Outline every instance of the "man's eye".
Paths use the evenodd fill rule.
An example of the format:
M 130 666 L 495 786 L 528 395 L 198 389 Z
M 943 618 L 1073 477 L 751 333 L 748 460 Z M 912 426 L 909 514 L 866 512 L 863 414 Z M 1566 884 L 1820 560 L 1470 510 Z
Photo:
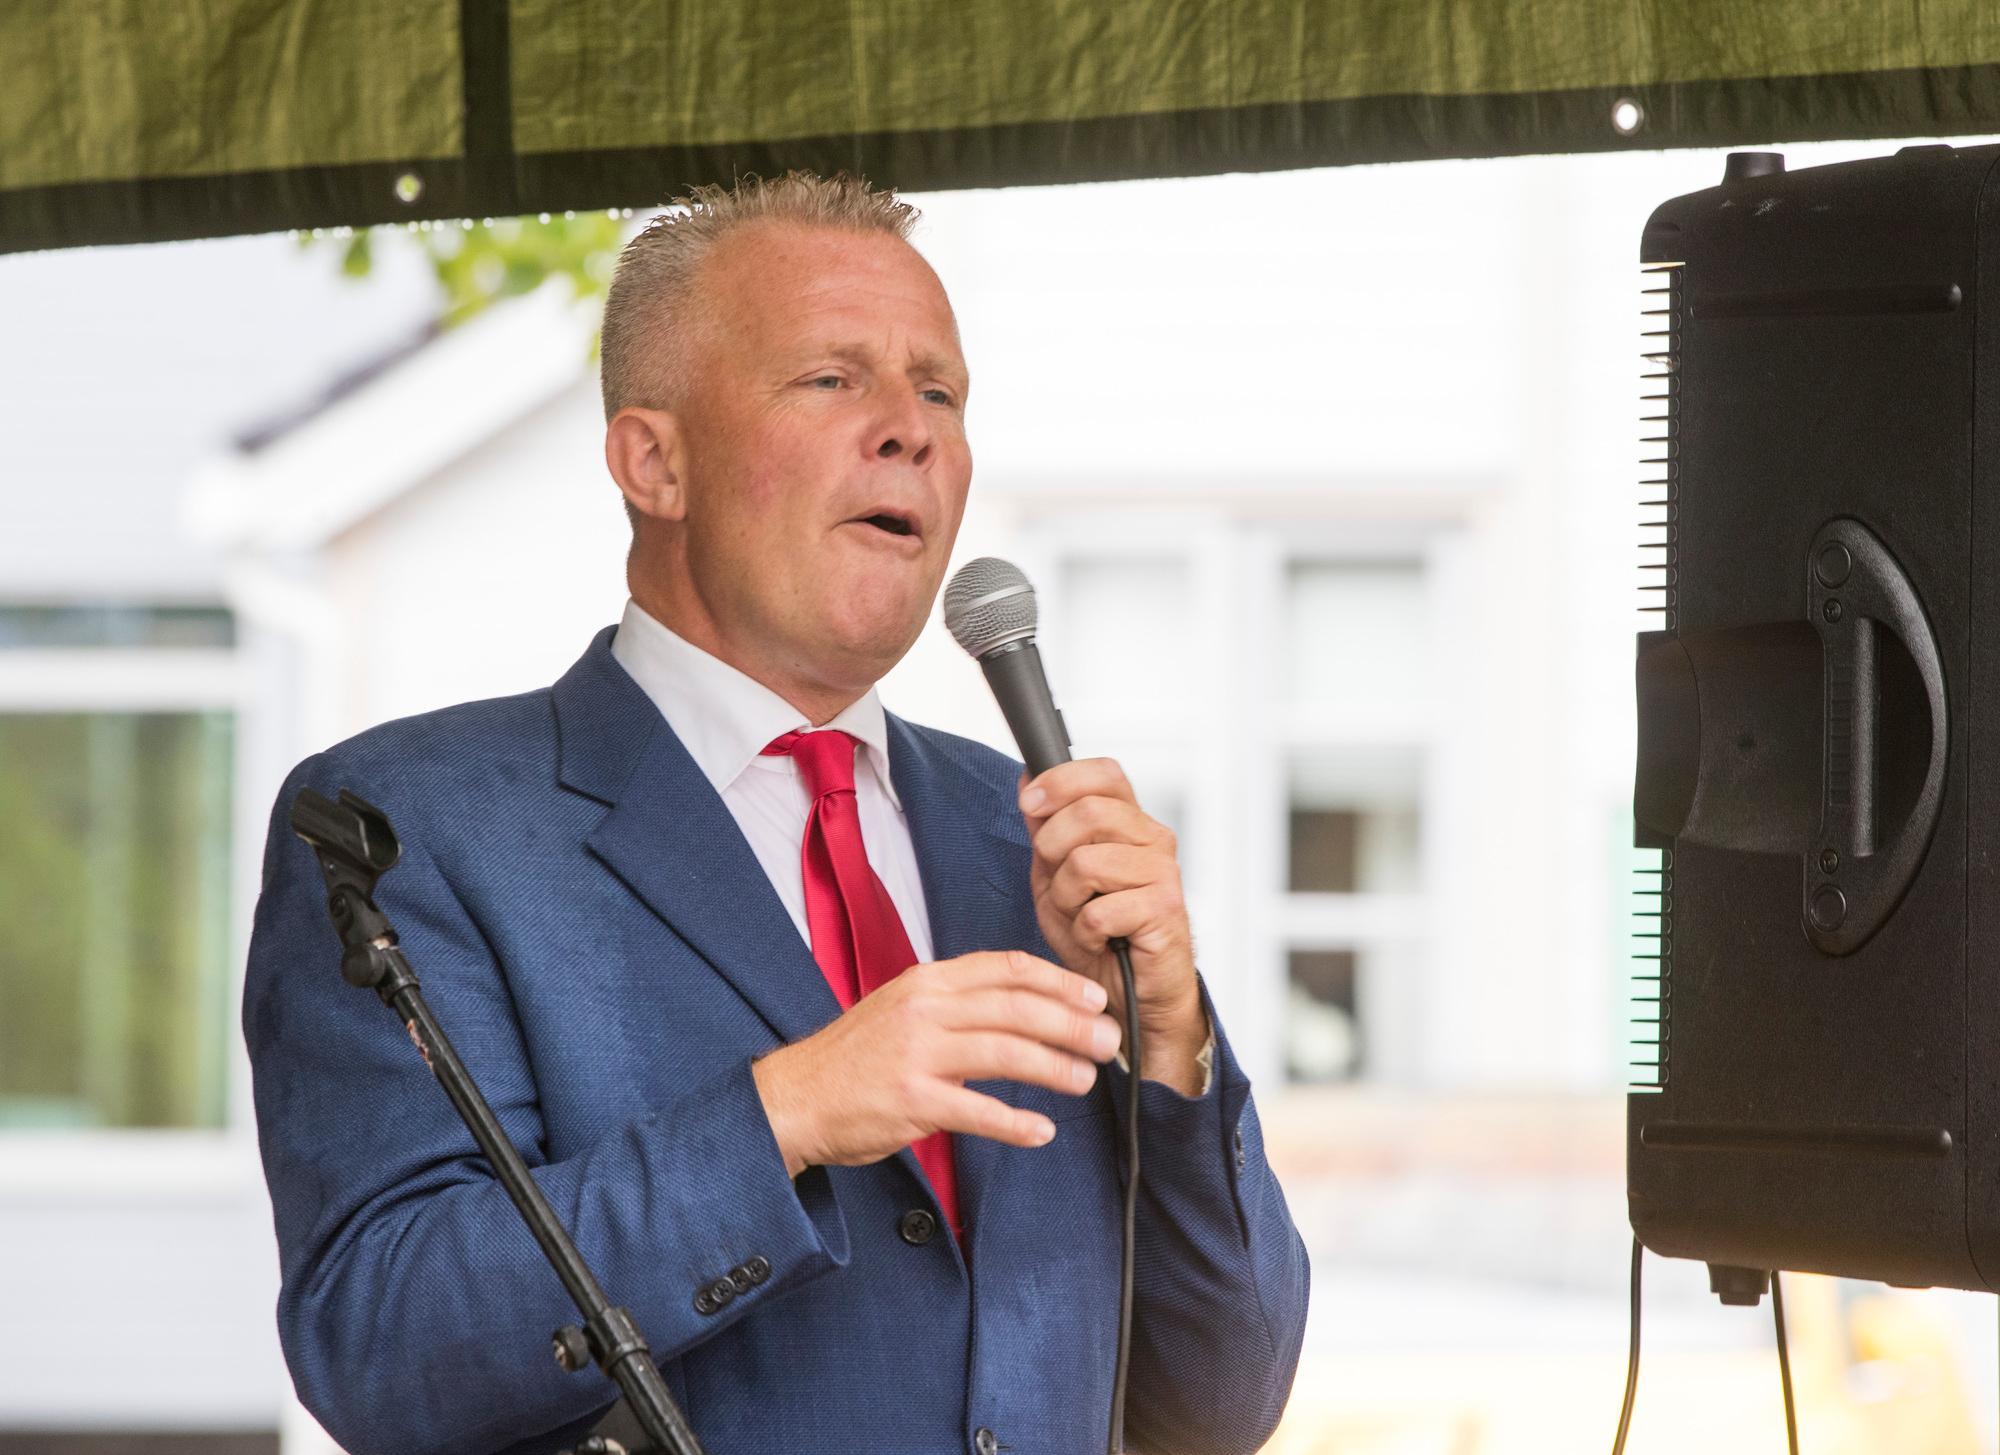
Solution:
M 839 376 L 828 375 L 815 378 L 809 381 L 813 387 L 830 390 L 839 388 L 843 381 Z
M 950 407 L 955 401 L 948 390 L 934 388 L 924 391 L 924 396 L 931 402 Z

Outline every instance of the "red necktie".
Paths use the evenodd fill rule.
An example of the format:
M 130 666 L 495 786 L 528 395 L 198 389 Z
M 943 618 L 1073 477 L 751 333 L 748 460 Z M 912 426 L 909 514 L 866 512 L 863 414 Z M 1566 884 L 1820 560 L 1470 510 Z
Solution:
M 812 800 L 803 841 L 802 858 L 806 914 L 813 954 L 844 1010 L 916 963 L 916 956 L 893 901 L 867 858 L 855 795 L 854 756 L 859 741 L 842 731 L 788 732 L 762 750 L 765 755 L 790 755 L 799 767 Z M 956 1236 L 962 1238 L 950 1137 L 941 1130 L 919 1140 L 912 1147 Z

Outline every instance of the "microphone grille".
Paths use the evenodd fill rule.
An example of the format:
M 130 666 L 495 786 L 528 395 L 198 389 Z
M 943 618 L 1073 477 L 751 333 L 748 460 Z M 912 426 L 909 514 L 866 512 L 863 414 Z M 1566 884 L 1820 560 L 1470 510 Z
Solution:
M 951 578 L 944 595 L 943 613 L 946 626 L 960 646 L 977 659 L 1005 644 L 1034 636 L 1038 611 L 1034 590 L 1023 572 L 1012 563 L 995 557 L 980 557 L 967 563 Z

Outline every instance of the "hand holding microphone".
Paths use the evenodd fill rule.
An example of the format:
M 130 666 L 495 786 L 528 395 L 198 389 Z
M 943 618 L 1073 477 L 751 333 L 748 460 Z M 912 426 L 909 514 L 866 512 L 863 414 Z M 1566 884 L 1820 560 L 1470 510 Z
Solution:
M 1208 1036 L 1196 978 L 1191 935 L 1172 831 L 1143 812 L 1120 766 L 1110 758 L 1095 758 L 1064 763 L 1024 782 L 1021 805 L 1034 849 L 1031 884 L 1040 930 L 1063 963 L 1106 988 L 1109 1014 L 1123 1021 L 1123 979 L 1110 942 L 1122 938 L 1129 944 L 1134 966 L 1145 1075 L 1192 1097 L 1199 1090 L 1203 1073 L 1195 1060 Z
M 1034 847 L 1031 886 L 1042 935 L 1065 963 L 1102 986 L 1112 1009 L 1127 1027 L 1133 1079 L 1163 1081 L 1185 1097 L 1203 1092 L 1199 1053 L 1207 1035 L 1172 833 L 1141 810 L 1121 768 L 1109 758 L 1072 762 L 1067 731 L 1053 701 L 1034 640 L 1038 616 L 1034 592 L 1021 570 L 1005 561 L 985 556 L 963 566 L 945 589 L 945 622 L 959 644 L 979 661 L 1026 762 L 1019 803 Z M 1119 1320 L 1107 1449 L 1113 1455 L 1124 1450 L 1124 1406 L 1132 1343 L 1140 1178 L 1139 1095 L 1126 1100 Z
M 1123 1021 L 1123 981 L 1113 942 L 1123 938 L 1132 954 L 1144 1074 L 1192 1097 L 1200 1088 L 1202 1073 L 1196 1059 L 1209 1033 L 1200 1004 L 1189 924 L 1172 832 L 1142 810 L 1122 769 L 1109 757 L 1071 761 L 1067 733 L 1051 696 L 1035 642 L 1037 611 L 1033 587 L 1013 564 L 987 556 L 968 563 L 955 574 L 944 593 L 944 618 L 956 641 L 979 661 L 1028 766 L 1020 803 L 1034 850 L 1031 885 L 1041 932 L 1065 965 L 1104 986 L 1111 1015 Z

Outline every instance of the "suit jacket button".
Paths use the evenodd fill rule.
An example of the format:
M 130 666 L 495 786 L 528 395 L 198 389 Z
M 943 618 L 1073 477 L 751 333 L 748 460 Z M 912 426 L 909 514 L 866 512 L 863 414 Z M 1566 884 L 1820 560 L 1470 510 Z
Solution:
M 747 1266 L 739 1266 L 731 1271 L 728 1276 L 728 1280 L 735 1293 L 740 1294 L 748 1291 L 755 1283 Z
M 899 1220 L 898 1228 L 899 1234 L 905 1242 L 913 1246 L 925 1245 L 935 1235 L 936 1221 L 932 1214 L 925 1209 L 917 1208 L 905 1212 Z
M 758 1254 L 745 1261 L 743 1268 L 753 1285 L 766 1281 L 771 1274 L 771 1266 L 767 1259 Z
M 707 1288 L 707 1292 L 714 1306 L 719 1309 L 735 1297 L 736 1291 L 729 1277 L 723 1276 L 713 1281 Z
M 994 1455 L 999 1446 L 995 1433 L 990 1428 L 982 1427 L 975 1432 L 974 1445 L 977 1455 Z
M 696 1311 L 705 1316 L 711 1314 L 716 1311 L 717 1305 L 711 1295 L 709 1288 L 705 1286 L 695 1294 L 693 1302 Z

